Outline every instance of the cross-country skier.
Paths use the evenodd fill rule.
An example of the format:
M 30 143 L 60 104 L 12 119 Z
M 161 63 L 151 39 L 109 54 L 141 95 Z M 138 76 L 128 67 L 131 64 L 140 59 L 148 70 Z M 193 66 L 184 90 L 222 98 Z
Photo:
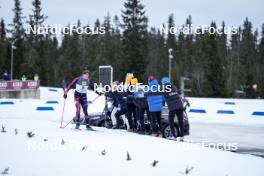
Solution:
M 65 92 L 63 96 L 66 100 L 67 96 L 67 94 L 71 88 L 75 86 L 74 98 L 75 102 L 76 110 L 76 117 L 75 115 L 74 120 L 76 123 L 76 129 L 79 129 L 80 125 L 80 113 L 81 107 L 82 107 L 84 115 L 85 115 L 85 120 L 86 128 L 88 129 L 92 128 L 89 126 L 89 122 L 90 118 L 88 114 L 87 92 L 87 89 L 94 90 L 94 87 L 92 82 L 89 77 L 89 70 L 85 69 L 82 75 L 75 78 L 70 84 Z M 96 93 L 99 95 L 100 95 L 97 91 Z

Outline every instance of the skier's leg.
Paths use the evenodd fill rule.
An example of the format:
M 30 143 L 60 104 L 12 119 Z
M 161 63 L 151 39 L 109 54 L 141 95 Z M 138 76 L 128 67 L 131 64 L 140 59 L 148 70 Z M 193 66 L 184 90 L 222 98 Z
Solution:
M 161 119 L 161 111 L 157 112 L 156 113 L 157 120 L 158 126 L 158 135 L 161 135 L 162 130 Z
M 133 130 L 134 126 L 132 118 L 133 108 L 132 106 L 131 108 L 131 104 L 127 104 L 127 111 L 126 115 L 129 123 L 130 130 Z
M 180 130 L 179 129 L 180 133 L 179 136 L 182 137 L 184 136 L 184 132 L 183 117 L 183 109 L 181 109 L 176 112 L 176 113 L 178 120 L 178 122 Z
M 90 118 L 88 115 L 88 110 L 87 95 L 86 94 L 82 94 L 81 99 L 80 103 L 81 101 L 81 107 L 82 105 L 83 112 L 85 116 L 85 121 L 88 125 Z
M 150 112 L 151 120 L 152 133 L 154 134 L 157 133 L 156 120 L 156 113 L 154 112 Z
M 135 126 L 134 124 L 135 127 L 133 127 L 137 130 L 141 130 L 138 128 L 142 128 L 140 126 L 140 118 L 139 111 L 139 107 L 135 105 L 135 109 L 134 122 Z
M 117 113 L 117 109 L 118 108 L 114 107 L 111 113 L 111 117 L 112 123 L 113 125 L 117 125 L 117 121 L 115 115 L 116 111 Z
M 144 119 L 145 109 L 143 108 L 139 108 L 139 112 L 140 124 L 141 129 L 140 129 L 142 133 L 145 133 L 145 124 Z
M 135 105 L 136 104 L 132 104 L 131 108 L 132 106 L 132 112 L 133 116 L 132 114 L 133 125 L 134 123 L 133 129 L 136 130 L 137 128 L 137 109 Z
M 151 121 L 151 117 L 150 112 L 148 107 L 146 108 L 147 114 L 147 118 L 150 123 Z
M 117 128 L 120 128 L 121 124 L 122 126 L 122 121 L 121 121 L 120 117 L 123 113 L 122 110 L 117 110 L 115 114 L 115 116 L 117 123 Z
M 80 120 L 80 106 L 81 108 L 80 102 L 80 98 L 76 92 L 74 96 L 75 101 L 76 111 L 76 115 L 74 120 L 77 122 L 81 121 Z
M 171 132 L 174 138 L 175 137 L 176 138 L 177 137 L 175 133 L 174 121 L 175 117 L 176 110 L 172 111 L 169 111 L 169 123 L 171 131 Z
M 146 125 L 145 127 L 145 131 L 149 133 L 147 134 L 151 134 L 152 133 L 151 130 L 152 132 L 151 125 L 151 116 L 149 110 L 149 109 L 150 108 L 146 107 L 147 118 L 148 119 L 144 119 L 144 123 L 145 121 L 146 120 L 146 121 L 148 125 L 148 131 L 146 131 Z
M 125 127 L 126 123 L 128 128 L 129 128 L 129 124 L 126 117 L 125 118 L 126 110 L 127 109 L 121 109 L 120 116 L 119 115 L 121 122 L 122 126 Z
M 81 109 L 80 101 L 80 97 L 78 93 L 76 92 L 75 91 L 74 95 L 76 110 L 76 115 L 74 119 L 74 120 L 76 123 L 76 124 L 75 128 L 78 129 L 79 129 L 80 125 L 80 107 Z

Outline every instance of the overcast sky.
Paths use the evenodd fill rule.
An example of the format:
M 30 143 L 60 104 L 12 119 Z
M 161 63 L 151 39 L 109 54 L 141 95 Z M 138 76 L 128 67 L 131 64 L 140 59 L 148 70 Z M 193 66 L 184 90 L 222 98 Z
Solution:
M 140 0 L 146 6 L 146 13 L 149 18 L 149 26 L 154 26 L 159 27 L 162 23 L 166 22 L 169 14 L 172 13 L 175 15 L 175 21 L 176 25 L 180 25 L 184 23 L 188 15 L 192 15 L 194 25 L 208 25 L 213 19 L 219 26 L 223 20 L 224 20 L 228 26 L 238 26 L 242 24 L 244 19 L 247 17 L 252 21 L 254 28 L 260 28 L 264 21 L 264 0 L 219 0 L 219 2 L 211 0 Z M 93 24 L 96 18 L 102 20 L 108 11 L 112 17 L 116 14 L 120 16 L 122 7 L 125 0 L 68 0 L 70 1 L 62 0 L 43 0 L 42 2 L 43 12 L 49 17 L 46 21 L 46 25 L 62 24 L 63 25 L 76 23 L 77 19 L 81 20 L 82 24 Z M 7 23 L 11 23 L 13 16 L 12 9 L 14 5 L 14 0 L 0 0 L 0 18 L 4 18 Z M 32 5 L 31 6 L 32 0 L 21 0 L 24 16 L 28 17 L 28 15 L 31 11 Z

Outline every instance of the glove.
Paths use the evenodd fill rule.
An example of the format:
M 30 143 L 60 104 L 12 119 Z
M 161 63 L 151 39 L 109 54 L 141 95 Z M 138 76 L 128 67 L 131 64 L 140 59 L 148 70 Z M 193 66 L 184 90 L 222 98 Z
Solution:
M 67 94 L 64 94 L 63 97 L 65 100 L 67 98 Z
M 95 93 L 99 95 L 100 97 L 103 93 L 97 91 Z

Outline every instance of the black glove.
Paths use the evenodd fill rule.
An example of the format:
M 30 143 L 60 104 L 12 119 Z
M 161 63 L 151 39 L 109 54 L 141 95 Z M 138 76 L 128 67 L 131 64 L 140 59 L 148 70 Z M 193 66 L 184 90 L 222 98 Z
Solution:
M 65 99 L 67 98 L 67 94 L 65 93 L 63 96 L 64 100 Z
M 99 95 L 100 97 L 103 93 L 97 91 L 95 93 Z

